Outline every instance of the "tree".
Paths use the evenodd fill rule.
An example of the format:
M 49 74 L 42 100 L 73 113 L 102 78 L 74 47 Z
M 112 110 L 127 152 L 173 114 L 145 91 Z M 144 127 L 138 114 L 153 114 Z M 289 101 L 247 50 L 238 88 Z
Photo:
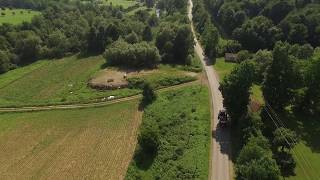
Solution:
M 153 37 L 151 27 L 150 26 L 146 26 L 143 32 L 143 33 L 142 37 L 144 41 L 149 41 L 147 42 L 152 41 Z
M 162 57 L 162 60 L 167 63 L 182 64 L 187 64 L 188 62 L 188 56 L 193 53 L 194 40 L 193 35 L 191 29 L 189 25 L 185 25 L 177 26 L 170 24 L 166 24 L 166 23 L 161 26 L 161 27 L 156 38 L 156 45 L 158 48 Z
M 39 56 L 41 47 L 41 41 L 40 37 L 36 35 L 33 31 L 22 31 L 20 32 L 14 32 L 8 33 L 9 38 L 9 42 L 13 42 L 11 43 L 14 44 L 14 51 L 18 56 L 21 64 L 29 63 L 36 60 Z
M 257 180 L 255 179 L 264 180 L 278 180 L 280 172 L 275 160 L 272 157 L 272 153 L 269 146 L 267 139 L 261 135 L 250 137 L 246 145 L 242 148 L 236 162 L 236 174 L 238 179 Z
M 219 88 L 224 98 L 223 103 L 227 110 L 231 118 L 234 123 L 237 122 L 238 119 L 247 114 L 247 107 L 249 103 L 250 91 L 254 78 L 255 70 L 254 64 L 251 62 L 245 61 L 236 67 L 229 75 L 225 77 Z
M 256 81 L 261 82 L 262 84 L 264 77 L 265 73 L 267 68 L 271 63 L 273 59 L 272 54 L 273 53 L 267 50 L 260 50 L 254 54 L 252 58 L 254 62 L 256 62 L 257 67 L 256 72 L 257 76 Z
M 320 58 L 319 58 L 312 60 L 311 65 L 307 68 L 306 77 L 306 86 L 303 104 L 301 106 L 305 107 L 306 108 L 308 113 L 313 114 L 319 114 L 320 112 L 320 70 L 319 72 L 320 66 Z
M 137 34 L 134 32 L 132 32 L 125 37 L 125 41 L 131 44 L 138 43 L 139 42 L 139 38 Z
M 297 136 L 295 132 L 289 129 L 283 128 L 282 127 L 277 129 L 276 129 L 273 134 L 274 134 L 273 144 L 278 150 L 280 147 L 281 151 L 283 151 L 286 149 L 290 151 L 296 144 L 298 140 Z
M 155 3 L 154 0 L 145 0 L 146 6 L 149 8 L 155 7 L 154 6 Z
M 261 49 L 272 48 L 276 40 L 280 39 L 282 33 L 280 29 L 274 26 L 273 22 L 269 19 L 263 16 L 259 16 L 245 22 L 241 27 L 234 30 L 232 36 L 242 44 L 242 46 L 249 50 L 257 51 L 257 50 Z
M 204 46 L 205 49 L 204 50 L 206 55 L 211 59 L 211 58 L 215 58 L 217 55 L 217 48 L 219 40 L 219 34 L 217 29 L 210 23 L 208 23 L 205 27 L 202 36 L 202 42 Z
M 278 23 L 287 16 L 288 13 L 294 8 L 292 4 L 290 2 L 286 1 L 278 1 L 274 3 L 273 2 L 272 6 L 267 7 L 262 13 L 263 14 L 273 20 L 274 23 Z
M 238 52 L 237 55 L 238 59 L 237 57 L 238 62 L 243 62 L 241 61 L 249 60 L 251 57 L 251 55 L 249 51 L 247 50 L 242 50 Z
M 308 30 L 306 26 L 302 24 L 294 24 L 291 28 L 289 32 L 289 36 L 288 37 L 291 43 L 305 44 L 303 43 L 305 43 L 308 36 Z
M 48 55 L 49 57 L 54 58 L 60 58 L 62 57 L 68 52 L 69 48 L 67 39 L 65 35 L 59 30 L 57 30 L 48 36 L 47 45 L 50 50 L 48 51 L 50 51 Z
M 156 99 L 156 95 L 153 88 L 149 83 L 145 83 L 144 87 L 143 88 L 143 103 L 146 105 L 150 104 Z
M 308 59 L 312 57 L 314 53 L 314 51 L 313 47 L 309 44 L 299 45 L 300 44 L 295 44 L 291 46 L 290 51 L 290 55 L 292 55 L 299 59 Z
M 122 40 L 119 40 L 115 42 L 106 49 L 104 56 L 106 59 L 107 63 L 111 65 L 122 66 L 132 67 L 139 68 L 144 67 L 149 68 L 153 68 L 157 66 L 157 65 L 160 61 L 160 56 L 158 51 L 157 48 L 145 42 L 130 44 Z
M 294 76 L 293 69 L 293 65 L 291 60 L 289 57 L 289 50 L 290 46 L 288 43 L 278 42 L 275 46 L 273 52 L 273 59 L 266 71 L 266 75 L 264 80 L 262 89 L 265 100 L 275 109 L 280 111 L 284 109 L 289 103 L 293 96 L 292 91 Z
M 175 51 L 174 52 L 174 56 L 176 60 L 176 62 L 184 64 L 186 64 L 188 59 L 188 56 L 193 53 L 194 47 L 194 39 L 193 34 L 189 25 L 183 25 L 178 29 L 177 34 L 174 41 L 174 47 Z
M 0 74 L 3 73 L 7 72 L 10 68 L 10 60 L 8 55 L 7 52 L 0 50 Z

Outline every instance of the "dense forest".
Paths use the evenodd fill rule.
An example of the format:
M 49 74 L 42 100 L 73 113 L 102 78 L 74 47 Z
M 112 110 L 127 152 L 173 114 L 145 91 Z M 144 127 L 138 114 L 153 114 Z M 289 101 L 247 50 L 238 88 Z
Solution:
M 18 1 L 6 1 L 6 3 L 10 3 L 10 7 L 28 8 L 41 9 L 41 15 L 34 17 L 30 23 L 25 22 L 20 25 L 16 25 L 4 24 L 0 26 L 0 73 L 4 73 L 11 69 L 28 64 L 40 59 L 51 58 L 59 58 L 69 55 L 78 53 L 85 54 L 101 54 L 105 52 L 105 57 L 111 61 L 106 62 L 111 65 L 128 66 L 136 66 L 154 67 L 161 61 L 168 63 L 178 63 L 183 64 L 190 63 L 190 57 L 193 53 L 193 39 L 190 27 L 186 25 L 188 22 L 186 18 L 175 12 L 182 11 L 186 7 L 187 3 L 182 1 L 173 0 L 169 1 L 159 1 L 158 5 L 162 12 L 164 19 L 160 24 L 156 14 L 151 14 L 144 10 L 139 10 L 132 16 L 128 16 L 122 6 L 102 5 L 95 3 L 81 3 L 81 1 L 74 1 L 70 2 L 66 1 L 59 3 L 55 1 L 47 1 L 42 4 L 41 1 Z M 5 7 L 9 4 L 4 4 L 1 6 Z M 174 23 L 181 20 L 181 23 Z M 122 51 L 123 48 L 129 51 Z M 26 2 L 22 5 L 20 2 Z

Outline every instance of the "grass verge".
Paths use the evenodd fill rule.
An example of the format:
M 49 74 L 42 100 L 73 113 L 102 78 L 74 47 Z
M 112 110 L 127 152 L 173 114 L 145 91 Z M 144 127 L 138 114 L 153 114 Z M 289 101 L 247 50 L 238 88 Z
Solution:
M 139 148 L 136 149 L 136 154 L 129 167 L 127 174 L 126 179 L 135 179 L 139 178 L 144 179 L 208 179 L 209 161 L 210 141 L 211 137 L 210 128 L 210 109 L 208 88 L 197 85 L 169 92 L 164 92 L 159 94 L 157 100 L 152 104 L 146 108 L 143 117 L 143 122 L 140 131 L 144 128 L 156 128 L 159 133 L 160 146 L 155 157 L 148 159 L 148 161 L 140 161 L 141 156 L 138 152 Z

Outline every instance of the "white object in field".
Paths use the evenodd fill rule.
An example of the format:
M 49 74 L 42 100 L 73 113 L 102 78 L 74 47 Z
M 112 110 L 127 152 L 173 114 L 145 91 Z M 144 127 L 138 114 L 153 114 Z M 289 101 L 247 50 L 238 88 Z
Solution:
M 111 100 L 115 99 L 115 96 L 110 96 L 106 99 Z

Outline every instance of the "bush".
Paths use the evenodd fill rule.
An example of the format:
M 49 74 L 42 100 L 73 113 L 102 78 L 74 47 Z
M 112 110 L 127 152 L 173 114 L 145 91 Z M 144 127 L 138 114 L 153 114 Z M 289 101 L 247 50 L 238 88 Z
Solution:
M 249 60 L 251 57 L 251 55 L 249 51 L 247 50 L 242 50 L 237 53 L 239 63 L 240 62 L 245 61 L 245 60 Z

